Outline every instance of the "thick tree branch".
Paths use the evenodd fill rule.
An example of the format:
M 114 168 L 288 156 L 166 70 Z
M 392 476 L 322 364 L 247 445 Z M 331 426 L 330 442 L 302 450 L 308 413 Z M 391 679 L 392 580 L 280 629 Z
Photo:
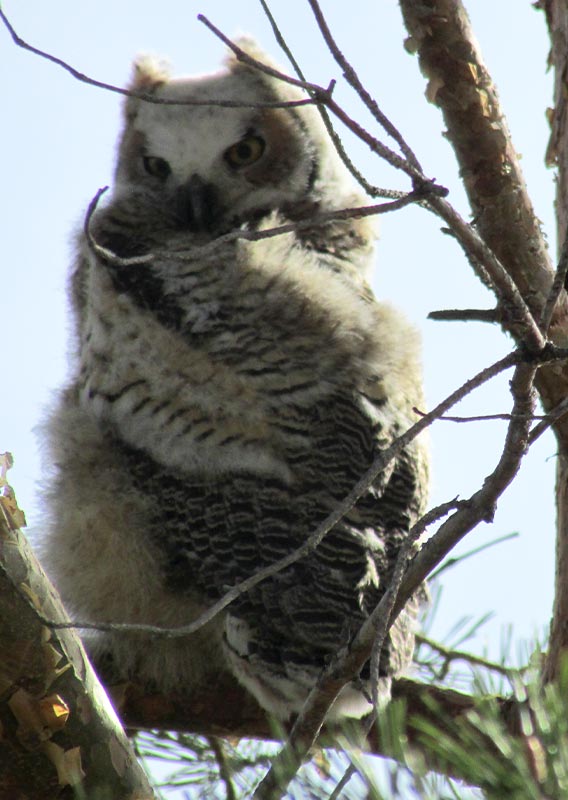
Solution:
M 108 700 L 97 680 L 76 634 L 71 631 L 50 631 L 41 620 L 41 612 L 56 620 L 67 618 L 58 596 L 44 574 L 23 535 L 11 522 L 4 505 L 0 506 L 0 800 L 13 800 L 17 797 L 47 800 L 73 796 L 92 799 L 106 797 L 116 800 L 150 800 L 155 797 Z
M 248 693 L 228 673 L 221 676 L 212 676 L 209 682 L 196 690 L 195 695 L 151 695 L 142 687 L 131 683 L 109 688 L 125 725 L 130 731 L 160 729 L 233 739 L 242 737 L 275 740 L 286 734 L 286 726 L 280 732 Z M 447 774 L 453 774 L 447 764 L 442 764 L 439 758 L 423 740 L 421 732 L 424 719 L 442 733 L 452 733 L 451 725 L 456 722 L 468 729 L 468 713 L 481 706 L 486 700 L 449 689 L 430 685 L 407 679 L 398 679 L 393 682 L 393 700 L 403 703 L 405 707 L 404 733 L 410 745 L 424 756 L 429 764 Z M 381 740 L 377 726 L 368 732 L 368 719 L 350 722 L 348 728 L 325 725 L 318 740 L 318 746 L 333 747 L 347 735 L 350 740 L 360 743 L 365 740 L 369 753 L 385 756 L 395 756 L 387 742 Z M 520 706 L 514 699 L 495 698 L 503 728 L 514 737 L 520 734 Z
M 399 0 L 410 38 L 408 47 L 418 52 L 421 68 L 428 80 L 428 96 L 443 112 L 448 138 L 455 150 L 474 217 L 476 229 L 503 265 L 536 319 L 540 318 L 552 288 L 554 273 L 536 215 L 527 193 L 518 158 L 499 104 L 497 93 L 478 50 L 464 7 L 459 0 Z M 538 373 L 536 383 L 546 410 L 553 409 L 568 393 L 568 368 L 565 364 L 561 369 L 544 367 Z M 564 294 L 559 298 L 552 321 L 551 336 L 556 345 L 563 346 L 568 342 L 568 298 Z M 556 427 L 562 441 L 568 445 L 568 421 L 563 420 Z M 506 318 L 503 324 L 520 338 L 514 322 Z M 436 200 L 435 211 L 447 211 Z
M 568 67 L 568 7 L 563 0 L 544 0 L 541 4 L 545 10 L 552 42 L 551 59 L 555 73 L 554 108 L 551 116 L 552 128 L 547 157 L 548 162 L 557 166 L 557 188 L 556 205 L 558 242 L 562 244 L 559 267 L 556 277 L 561 278 L 561 271 L 566 262 L 568 221 L 568 107 L 566 91 L 566 78 Z M 551 625 L 549 648 L 543 671 L 543 681 L 548 682 L 556 677 L 562 653 L 568 649 L 568 444 L 563 436 L 559 441 L 556 484 L 557 523 L 555 590 L 553 614 Z M 563 396 L 559 397 L 558 408 L 568 396 L 563 380 L 561 390 Z
M 418 53 L 421 67 L 428 80 L 428 98 L 442 109 L 449 139 L 454 148 L 479 233 L 508 272 L 536 320 L 551 321 L 548 333 L 555 345 L 564 346 L 568 340 L 568 297 L 562 291 L 551 314 L 555 275 L 535 213 L 527 193 L 520 167 L 495 89 L 475 42 L 466 13 L 460 0 L 399 0 L 410 37 L 409 46 Z M 568 415 L 557 417 L 553 426 L 559 442 L 557 489 L 558 501 L 557 564 L 556 591 L 549 655 L 544 674 L 546 680 L 554 677 L 560 652 L 568 646 Z M 557 110 L 553 150 L 560 163 L 565 165 L 568 158 L 568 141 L 560 135 L 566 130 L 564 88 L 568 26 L 566 4 L 549 1 L 545 5 L 549 14 L 557 71 Z M 556 409 L 568 395 L 568 364 L 539 368 L 535 382 L 546 412 Z M 515 320 L 507 317 L 503 324 L 519 340 L 521 334 Z M 560 210 L 562 242 L 566 225 L 566 211 Z M 560 197 L 565 200 L 568 195 L 562 187 Z M 443 205 L 436 199 L 432 205 Z

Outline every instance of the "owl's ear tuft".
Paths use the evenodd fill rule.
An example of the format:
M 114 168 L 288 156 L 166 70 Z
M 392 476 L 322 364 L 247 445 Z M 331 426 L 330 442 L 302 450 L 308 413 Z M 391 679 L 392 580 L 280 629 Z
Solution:
M 167 61 L 158 57 L 146 54 L 142 54 L 135 59 L 133 63 L 132 77 L 128 88 L 132 91 L 152 92 L 156 88 L 168 80 L 170 76 L 170 70 Z
M 240 61 L 234 51 L 229 51 L 225 59 L 225 63 L 231 74 L 247 74 L 254 80 L 258 87 L 262 87 L 267 95 L 264 99 L 270 99 L 286 101 L 303 99 L 305 95 L 300 91 L 284 81 L 270 75 L 243 61 Z M 281 66 L 265 53 L 253 38 L 247 35 L 242 35 L 234 39 L 235 44 L 248 55 L 260 63 L 279 72 L 286 73 L 286 69 Z
M 168 81 L 170 74 L 169 67 L 166 61 L 155 56 L 143 54 L 137 57 L 133 62 L 131 79 L 127 87 L 129 91 L 151 95 L 162 85 Z M 124 114 L 126 121 L 131 123 L 136 116 L 140 107 L 141 100 L 132 96 L 126 96 L 124 107 Z
M 264 64 L 273 65 L 269 57 L 262 50 L 254 38 L 248 35 L 244 34 L 234 38 L 235 44 L 248 55 Z M 244 67 L 250 68 L 237 58 L 237 55 L 230 49 L 226 56 L 225 61 L 226 65 L 232 72 L 240 69 Z

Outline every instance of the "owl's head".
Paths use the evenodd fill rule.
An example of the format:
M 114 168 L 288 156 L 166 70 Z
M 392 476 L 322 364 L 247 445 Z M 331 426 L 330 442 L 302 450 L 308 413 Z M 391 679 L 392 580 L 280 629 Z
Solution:
M 136 198 L 136 205 L 154 209 L 156 218 L 179 229 L 200 232 L 221 232 L 279 209 L 340 207 L 353 199 L 343 166 L 334 151 L 315 107 L 275 108 L 258 107 L 258 104 L 296 100 L 302 97 L 296 89 L 230 57 L 222 72 L 205 76 L 173 78 L 155 61 L 145 58 L 136 61 L 130 89 L 152 95 L 158 99 L 179 101 L 181 105 L 161 104 L 130 97 L 125 105 L 125 127 L 119 149 L 114 199 Z M 266 58 L 249 39 L 243 39 L 240 45 L 266 64 Z M 237 103 L 236 108 L 214 104 L 227 101 Z

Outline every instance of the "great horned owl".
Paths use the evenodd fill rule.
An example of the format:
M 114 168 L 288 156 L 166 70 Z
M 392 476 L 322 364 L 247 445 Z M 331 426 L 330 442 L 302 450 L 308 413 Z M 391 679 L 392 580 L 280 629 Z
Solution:
M 413 407 L 422 403 L 418 336 L 397 311 L 375 300 L 365 280 L 374 236 L 370 222 L 355 219 L 299 226 L 297 231 L 253 242 L 225 233 L 266 230 L 328 211 L 362 204 L 313 107 L 270 107 L 271 103 L 299 99 L 296 90 L 231 58 L 221 73 L 173 80 L 157 62 L 138 60 L 130 89 L 180 104 L 159 104 L 128 97 L 112 195 L 90 220 L 95 247 L 81 234 L 70 286 L 77 330 L 73 374 L 49 423 L 51 456 L 56 472 L 49 495 L 52 521 L 44 557 L 71 615 L 80 620 L 145 623 L 170 627 L 187 624 L 233 586 L 297 548 L 346 495 L 381 450 L 414 421 Z M 339 648 L 346 645 L 384 592 L 397 552 L 425 503 L 428 459 L 422 442 L 411 443 L 313 552 L 241 596 L 205 628 L 188 639 L 166 641 L 132 633 L 88 635 L 87 644 L 96 661 L 106 658 L 121 677 L 133 676 L 162 690 L 192 688 L 216 670 L 230 670 L 269 712 L 283 719 L 299 710 L 322 669 Z M 412 600 L 391 631 L 381 660 L 382 690 L 409 663 L 416 603 Z M 332 714 L 358 717 L 370 709 L 364 676 L 340 694 Z M 258 56 L 252 42 L 241 43 Z

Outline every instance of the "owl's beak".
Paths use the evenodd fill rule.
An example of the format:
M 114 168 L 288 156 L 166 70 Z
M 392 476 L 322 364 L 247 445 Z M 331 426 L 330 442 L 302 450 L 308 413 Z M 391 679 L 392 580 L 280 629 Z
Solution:
M 210 183 L 206 182 L 195 172 L 187 182 L 178 188 L 176 194 L 176 212 L 181 226 L 195 232 L 211 230 L 219 215 L 219 205 L 217 201 L 217 193 L 215 187 Z

